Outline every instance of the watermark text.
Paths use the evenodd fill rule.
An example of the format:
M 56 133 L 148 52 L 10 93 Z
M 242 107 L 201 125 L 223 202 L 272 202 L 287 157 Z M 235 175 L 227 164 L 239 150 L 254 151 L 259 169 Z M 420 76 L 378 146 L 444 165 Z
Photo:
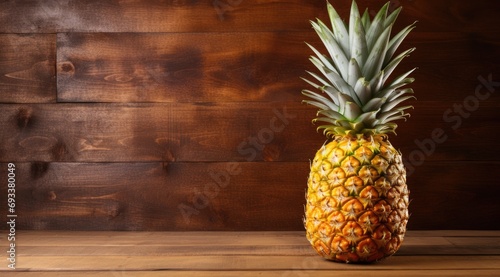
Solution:
M 8 208 L 7 219 L 8 233 L 7 237 L 8 243 L 8 249 L 7 253 L 8 267 L 12 269 L 16 269 L 16 243 L 15 245 L 16 237 L 16 221 L 17 217 L 16 210 L 16 167 L 14 163 L 8 163 L 7 176 L 8 180 L 7 195 L 7 204 Z

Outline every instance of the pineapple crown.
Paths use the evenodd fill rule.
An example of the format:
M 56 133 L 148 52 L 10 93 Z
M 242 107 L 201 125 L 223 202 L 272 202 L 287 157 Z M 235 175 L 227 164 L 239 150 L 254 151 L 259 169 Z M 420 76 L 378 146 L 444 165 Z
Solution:
M 405 111 L 413 106 L 399 106 L 403 102 L 413 97 L 413 89 L 402 87 L 413 82 L 414 78 L 408 77 L 416 68 L 405 73 L 388 82 L 388 78 L 400 62 L 416 49 L 411 48 L 394 57 L 395 52 L 404 39 L 414 27 L 415 23 L 408 26 L 391 38 L 390 34 L 401 7 L 388 14 L 389 2 L 382 7 L 372 21 L 367 9 L 361 16 L 356 2 L 352 1 L 348 26 L 346 26 L 332 5 L 327 2 L 328 13 L 332 25 L 332 29 L 326 26 L 321 20 L 311 21 L 312 26 L 320 38 L 326 48 L 328 55 L 324 55 L 311 45 L 307 44 L 315 54 L 310 57 L 310 61 L 314 64 L 321 74 L 307 71 L 314 79 L 314 81 L 301 78 L 320 92 L 304 89 L 301 93 L 311 99 L 302 101 L 319 108 L 313 123 L 320 121 L 327 124 L 319 126 L 318 130 L 323 129 L 325 135 L 330 136 L 348 135 L 355 136 L 367 136 L 379 134 L 395 133 L 397 124 L 392 121 L 404 119 L 410 115 Z

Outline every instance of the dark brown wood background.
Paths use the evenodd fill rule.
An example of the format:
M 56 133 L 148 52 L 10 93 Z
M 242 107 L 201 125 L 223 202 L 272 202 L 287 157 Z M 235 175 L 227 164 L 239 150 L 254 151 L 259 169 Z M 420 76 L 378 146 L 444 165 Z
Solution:
M 300 79 L 306 69 L 312 69 L 307 57 L 311 54 L 304 41 L 320 45 L 308 21 L 317 17 L 327 21 L 325 1 L 295 0 L 260 1 L 256 0 L 77 1 L 63 0 L 27 1 L 0 1 L 0 142 L 1 216 L 6 219 L 7 162 L 16 164 L 16 212 L 19 229 L 122 230 L 302 230 L 302 217 L 309 161 L 325 140 L 310 122 L 316 110 L 302 104 L 301 89 L 308 86 Z M 416 46 L 417 50 L 399 67 L 399 73 L 416 66 L 414 89 L 418 100 L 410 102 L 415 108 L 407 122 L 400 122 L 397 136 L 391 136 L 392 143 L 403 152 L 409 171 L 408 182 L 412 193 L 410 229 L 500 229 L 500 136 L 500 1 L 478 0 L 429 1 L 419 0 L 392 0 L 391 9 L 403 6 L 396 30 L 417 20 L 419 25 L 400 48 Z M 358 5 L 376 11 L 385 1 L 358 0 Z M 347 17 L 350 1 L 331 1 Z M 446 139 L 431 143 L 432 133 L 440 131 Z

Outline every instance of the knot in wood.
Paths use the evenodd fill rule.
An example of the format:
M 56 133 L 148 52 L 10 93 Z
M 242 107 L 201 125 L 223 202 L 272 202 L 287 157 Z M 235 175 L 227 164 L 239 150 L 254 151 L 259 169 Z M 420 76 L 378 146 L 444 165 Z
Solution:
M 63 62 L 59 63 L 59 70 L 61 73 L 72 74 L 74 73 L 75 69 L 74 65 L 70 62 L 68 61 Z

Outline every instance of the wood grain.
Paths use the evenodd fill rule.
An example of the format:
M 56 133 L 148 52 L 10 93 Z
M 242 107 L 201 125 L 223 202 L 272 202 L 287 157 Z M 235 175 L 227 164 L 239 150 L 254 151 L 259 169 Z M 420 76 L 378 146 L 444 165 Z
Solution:
M 0 1 L 0 162 L 14 162 L 19 166 L 18 203 L 23 216 L 20 228 L 39 230 L 302 230 L 303 197 L 309 161 L 325 139 L 311 123 L 316 109 L 301 104 L 306 69 L 313 69 L 307 58 L 311 53 L 303 41 L 320 44 L 308 21 L 315 18 L 327 19 L 324 1 L 285 0 L 267 1 L 250 0 L 84 1 L 49 0 L 45 1 Z M 391 142 L 402 151 L 409 173 L 408 180 L 412 194 L 410 229 L 499 229 L 496 173 L 500 167 L 498 153 L 500 59 L 499 1 L 440 1 L 390 0 L 390 10 L 404 7 L 395 29 L 420 21 L 400 49 L 416 46 L 417 50 L 402 63 L 396 74 L 416 67 L 414 89 L 418 100 L 409 101 L 415 108 L 407 122 L 399 122 L 398 136 L 391 136 Z M 359 0 L 358 4 L 373 14 L 385 1 Z M 464 248 L 459 245 L 452 251 L 442 245 L 433 245 L 435 252 L 452 256 Z M 350 1 L 341 1 L 335 4 L 341 15 L 347 17 Z M 246 263 L 243 249 L 233 249 L 236 263 Z M 302 247 L 282 246 L 281 251 L 303 251 Z M 442 273 L 459 274 L 453 267 L 439 268 Z M 391 274 L 408 274 L 406 269 L 394 268 Z M 6 164 L 0 164 L 0 179 L 6 175 Z M 473 256 L 482 250 L 477 247 L 468 249 Z M 120 267 L 121 260 L 113 258 L 110 263 Z M 416 245 L 413 253 L 429 250 Z M 0 207 L 6 207 L 5 198 L 0 198 Z M 485 239 L 491 248 L 495 248 L 495 242 Z M 286 270 L 278 268 L 275 273 L 288 274 Z M 179 208 L 191 215 L 188 221 Z M 155 248 L 156 253 L 173 249 Z M 199 276 L 208 272 L 198 269 Z
M 304 70 L 311 67 L 308 58 L 309 51 L 303 39 L 311 34 L 258 32 L 260 33 L 233 33 L 145 34 L 139 33 L 87 34 L 75 33 L 58 35 L 58 100 L 64 102 L 214 102 L 237 101 L 280 101 L 290 99 L 297 99 L 304 84 L 300 77 L 304 75 Z
M 19 252 L 27 253 L 31 256 L 55 256 L 59 255 L 74 256 L 92 249 L 93 255 L 106 255 L 123 256 L 133 253 L 137 256 L 175 256 L 192 254 L 193 248 L 198 252 L 208 256 L 219 255 L 227 256 L 232 255 L 249 255 L 270 256 L 274 255 L 291 256 L 311 256 L 315 255 L 306 239 L 305 234 L 299 231 L 287 232 L 254 232 L 227 232 L 223 241 L 220 241 L 220 233 L 216 232 L 137 232 L 131 231 L 123 233 L 94 231 L 92 236 L 86 237 L 87 232 L 80 231 L 62 232 L 53 232 L 41 231 L 39 232 L 23 232 L 23 238 L 18 247 Z M 430 253 L 437 256 L 448 255 L 464 256 L 469 255 L 500 255 L 500 248 L 498 244 L 498 235 L 486 238 L 477 237 L 481 232 L 468 232 L 476 235 L 473 236 L 461 237 L 433 236 L 427 235 L 423 237 L 418 236 L 419 232 L 410 231 L 406 234 L 403 246 L 395 255 L 402 256 L 426 255 Z M 78 240 L 73 239 L 78 236 Z M 40 240 L 41 235 L 44 239 Z
M 146 230 L 150 231 L 171 230 L 207 231 L 212 230 L 303 230 L 302 221 L 306 178 L 309 171 L 308 162 L 247 163 L 173 163 L 17 163 L 17 210 L 23 219 L 18 228 L 40 230 Z M 498 219 L 500 209 L 495 194 L 482 192 L 495 190 L 497 184 L 491 181 L 491 173 L 499 169 L 500 163 L 467 163 L 427 162 L 408 178 L 412 201 L 410 207 L 411 218 L 409 224 L 410 230 L 421 229 L 435 229 L 445 226 L 449 229 L 495 230 L 500 228 Z M 6 165 L 2 164 L 1 174 L 6 175 Z M 6 199 L 0 199 L 0 205 L 6 205 Z M 472 224 L 463 218 L 475 218 Z M 472 178 L 470 171 L 471 166 L 475 170 Z
M 315 131 L 316 126 L 310 123 L 315 114 L 315 108 L 296 102 L 222 102 L 218 103 L 104 104 L 55 104 L 1 105 L 0 127 L 5 131 L 0 134 L 0 161 L 41 161 L 45 162 L 58 161 L 100 162 L 197 161 L 309 161 L 325 140 L 325 136 Z M 417 166 L 426 161 L 496 161 L 499 147 L 495 137 L 490 135 L 492 130 L 498 129 L 500 123 L 497 103 L 489 101 L 479 105 L 476 110 L 468 112 L 468 118 L 453 110 L 453 105 L 436 102 L 418 103 L 408 122 L 400 122 L 397 136 L 391 136 L 391 142 L 402 151 L 404 159 Z M 440 130 L 437 137 L 434 130 Z
M 5 2 L 1 4 L 0 9 L 6 11 L 0 19 L 0 25 L 3 25 L 2 32 L 97 32 L 189 32 L 212 31 L 253 31 L 270 30 L 277 31 L 285 29 L 292 30 L 309 28 L 308 19 L 316 16 L 319 11 L 324 10 L 324 2 L 307 2 L 298 0 L 265 2 L 252 0 L 246 1 L 237 0 L 203 1 L 178 0 L 168 1 L 117 1 L 113 0 L 99 1 L 71 2 L 52 0 L 35 3 L 25 1 Z
M 58 100 L 64 102 L 215 102 L 238 101 L 302 101 L 300 90 L 310 87 L 299 78 L 308 76 L 306 70 L 318 71 L 307 61 L 312 52 L 303 41 L 309 42 L 319 48 L 320 41 L 313 32 L 261 32 L 257 33 L 208 33 L 146 34 L 136 33 L 90 34 L 74 33 L 58 35 Z M 415 33 L 401 46 L 401 50 L 416 46 L 417 50 L 401 64 L 401 68 L 394 73 L 394 77 L 416 66 L 420 68 L 413 74 L 417 81 L 411 86 L 415 91 L 417 98 L 422 101 L 461 101 L 476 90 L 481 83 L 477 78 L 485 78 L 500 70 L 500 37 L 494 33 L 471 34 L 451 33 Z M 500 99 L 497 93 L 489 101 Z M 204 43 L 193 44 L 193 40 Z M 491 80 L 499 79 L 492 75 Z
M 324 277 L 328 277 L 332 275 L 332 271 L 322 271 L 300 270 L 293 268 L 288 270 L 254 271 L 189 271 L 189 276 L 198 277 L 230 277 L 234 276 L 251 277 L 258 275 L 263 277 L 274 276 L 292 276 L 296 275 Z M 499 270 L 493 269 L 487 269 L 455 270 L 451 269 L 449 270 L 420 270 L 416 272 L 412 270 L 390 270 L 383 272 L 384 276 L 393 277 L 407 276 L 410 277 L 432 276 L 447 277 L 468 276 L 487 277 L 485 276 L 495 277 L 499 274 Z M 18 271 L 15 273 L 6 272 L 3 276 L 39 276 L 43 277 L 62 276 L 67 277 L 106 276 L 110 275 L 110 271 L 78 271 L 74 272 L 68 271 L 61 272 L 47 271 L 28 272 L 22 271 Z M 134 270 L 132 274 L 124 270 L 111 271 L 111 274 L 119 276 L 150 277 L 165 276 L 164 271 L 152 271 Z M 368 277 L 373 276 L 373 271 L 365 271 L 353 270 L 334 271 L 335 276 L 342 277 L 349 277 L 353 275 L 364 277 Z M 168 275 L 174 277 L 182 277 L 186 276 L 186 271 L 168 270 Z
M 56 57 L 56 36 L 52 34 L 32 34 L 28 35 L 6 34 L 0 34 L 0 103 L 40 103 L 55 102 L 56 96 L 55 55 Z
M 315 111 L 299 103 L 264 102 L 259 104 L 229 103 L 188 104 L 178 103 L 152 104 L 91 104 L 17 105 L 4 105 L 0 124 L 5 131 L 0 135 L 4 143 L 0 146 L 1 160 L 6 161 L 96 161 L 103 162 L 126 161 L 261 161 L 273 161 L 296 160 L 306 156 L 305 147 L 306 140 L 289 139 L 303 135 L 298 132 L 302 124 L 311 131 L 306 137 L 319 139 L 313 147 L 318 148 L 325 139 L 315 132 L 310 120 Z M 306 153 L 308 157 L 314 153 L 315 149 Z
M 118 1 L 114 0 L 98 1 L 72 2 L 53 0 L 35 2 L 25 0 L 21 1 L 5 1 L 0 4 L 0 10 L 6 11 L 0 15 L 0 32 L 30 33 L 41 32 L 47 33 L 64 32 L 166 32 L 253 31 L 310 30 L 309 20 L 318 17 L 326 20 L 325 1 L 282 0 L 269 2 L 253 0 L 226 0 L 204 1 L 177 0 L 165 1 Z M 422 31 L 447 32 L 496 31 L 499 21 L 496 11 L 500 8 L 498 1 L 481 0 L 473 1 L 420 1 L 398 0 L 391 2 L 391 11 L 402 5 L 404 11 L 397 22 L 402 26 L 418 20 Z M 360 0 L 357 5 L 368 8 L 372 15 L 387 1 L 383 0 L 374 1 Z M 342 17 L 347 17 L 350 1 L 334 3 Z
M 401 249 L 395 255 L 375 264 L 367 265 L 343 264 L 326 261 L 317 255 L 311 248 L 303 232 L 98 232 L 74 232 L 62 231 L 42 232 L 20 231 L 18 245 L 17 250 L 23 254 L 19 256 L 16 274 L 30 276 L 34 273 L 45 276 L 104 276 L 163 276 L 156 273 L 178 276 L 252 276 L 260 275 L 265 276 L 329 276 L 333 274 L 341 276 L 371 276 L 375 273 L 390 276 L 496 276 L 500 273 L 499 246 L 483 244 L 481 236 L 483 232 L 469 231 L 469 236 L 464 238 L 452 237 L 459 246 L 449 243 L 443 245 L 442 241 L 448 240 L 447 231 L 432 234 L 409 232 Z M 474 252 L 479 245 L 495 253 Z M 2 276 L 9 276 L 11 272 L 6 266 L 1 268 Z M 496 231 L 491 237 L 498 239 L 500 234 Z M 171 248 L 177 244 L 180 248 Z M 31 245 L 44 245 L 39 247 Z
M 56 268 L 62 271 L 71 270 L 85 270 L 90 264 L 94 266 L 94 270 L 102 271 L 111 268 L 117 270 L 131 271 L 148 269 L 153 270 L 186 270 L 190 269 L 227 271 L 242 270 L 264 271 L 277 270 L 287 270 L 291 264 L 299 265 L 304 261 L 304 257 L 298 256 L 249 256 L 245 255 L 229 256 L 190 256 L 188 260 L 185 256 L 168 257 L 156 256 L 145 257 L 139 256 L 116 257 L 118 256 L 42 256 L 34 260 L 24 262 L 24 268 L 36 271 L 44 271 L 51 268 Z M 429 270 L 444 270 L 457 267 L 472 272 L 479 269 L 499 270 L 500 257 L 494 256 L 465 256 L 461 257 L 451 256 L 445 256 L 438 259 L 430 256 L 400 257 L 395 256 L 392 263 L 379 263 L 374 270 L 400 270 L 411 271 L 422 270 L 423 265 Z M 360 265 L 342 264 L 319 260 L 317 270 L 361 270 L 366 267 Z
M 17 212 L 24 217 L 19 222 L 19 229 L 124 230 L 261 230 L 269 228 L 282 230 L 301 229 L 304 199 L 305 181 L 297 184 L 297 180 L 305 180 L 308 172 L 307 164 L 295 163 L 275 163 L 271 171 L 266 163 L 163 163 L 82 163 L 17 163 L 16 173 L 18 177 L 16 193 Z M 0 199 L 0 204 L 6 205 L 6 199 Z M 295 173 L 282 176 L 287 171 Z
M 495 81 L 499 79 L 498 74 L 500 70 L 500 32 L 480 33 L 459 33 L 455 32 L 443 33 L 434 33 L 430 32 L 422 33 L 416 32 L 410 34 L 405 42 L 401 45 L 399 49 L 407 49 L 411 47 L 416 47 L 415 51 L 397 67 L 402 73 L 415 67 L 418 69 L 412 74 L 416 80 L 411 86 L 415 90 L 415 95 L 419 101 L 441 101 L 449 103 L 462 102 L 465 98 L 474 93 L 478 87 L 485 82 L 480 80 L 492 75 L 490 79 Z M 492 98 L 485 101 L 493 101 L 498 102 L 498 94 L 493 92 L 498 90 L 498 85 L 489 88 Z M 485 90 L 483 85 L 481 92 Z
M 408 182 L 411 192 L 411 196 L 409 228 L 426 230 L 447 229 L 453 229 L 494 230 L 500 227 L 497 221 L 499 208 L 491 193 L 480 192 L 476 189 L 494 192 L 499 183 L 491 179 L 490 174 L 499 170 L 500 166 L 499 162 L 471 162 L 467 163 L 439 162 L 427 162 L 416 168 L 415 172 L 408 177 Z M 464 218 L 475 218 L 473 224 L 464 222 Z

